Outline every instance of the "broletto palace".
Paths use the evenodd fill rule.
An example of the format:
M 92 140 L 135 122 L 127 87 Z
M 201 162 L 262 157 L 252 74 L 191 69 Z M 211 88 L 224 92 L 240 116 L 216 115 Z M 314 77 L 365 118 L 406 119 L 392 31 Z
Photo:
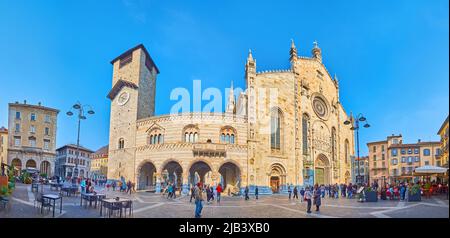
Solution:
M 349 118 L 339 100 L 339 85 L 336 77 L 332 78 L 322 62 L 321 50 L 315 42 L 311 57 L 298 56 L 296 47 L 292 41 L 290 52 L 290 69 L 257 72 L 256 62 L 250 51 L 245 66 L 246 89 L 238 95 L 235 103 L 234 93 L 231 87 L 225 113 L 203 113 L 199 112 L 164 115 L 154 115 L 155 105 L 156 78 L 160 72 L 144 46 L 140 45 L 127 51 L 112 61 L 113 69 L 112 89 L 107 96 L 111 101 L 108 178 L 117 179 L 123 177 L 127 180 L 135 181 L 137 189 L 160 191 L 161 185 L 172 182 L 186 194 L 190 186 L 198 181 L 213 185 L 220 183 L 225 187 L 225 191 L 236 192 L 248 185 L 251 192 L 257 185 L 261 194 L 267 194 L 286 191 L 288 185 L 308 186 L 307 185 L 351 182 L 351 157 L 354 153 L 354 141 L 352 129 L 342 123 Z

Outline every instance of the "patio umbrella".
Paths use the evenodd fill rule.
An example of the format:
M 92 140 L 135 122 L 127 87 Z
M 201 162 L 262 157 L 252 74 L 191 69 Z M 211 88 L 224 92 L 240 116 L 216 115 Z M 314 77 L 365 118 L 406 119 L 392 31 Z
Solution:
M 427 165 L 425 166 L 419 167 L 414 170 L 414 175 L 417 176 L 428 176 L 436 174 L 443 174 L 448 170 L 445 168 L 435 166 Z

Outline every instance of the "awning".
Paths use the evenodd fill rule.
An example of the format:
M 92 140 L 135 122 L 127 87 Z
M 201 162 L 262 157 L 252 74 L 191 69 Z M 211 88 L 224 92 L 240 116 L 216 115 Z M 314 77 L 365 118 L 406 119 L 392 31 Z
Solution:
M 426 165 L 428 166 L 425 166 L 419 167 L 414 170 L 414 175 L 417 176 L 424 176 L 438 174 L 442 174 L 446 173 L 447 169 L 445 168 L 434 166 Z

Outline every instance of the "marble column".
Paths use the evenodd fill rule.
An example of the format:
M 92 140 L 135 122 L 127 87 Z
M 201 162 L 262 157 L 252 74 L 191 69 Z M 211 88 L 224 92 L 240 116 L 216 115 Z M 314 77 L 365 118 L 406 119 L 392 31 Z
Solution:
M 159 194 L 160 192 L 161 194 L 161 174 L 159 173 L 155 173 L 156 179 L 155 193 Z
M 182 194 L 187 195 L 189 192 L 189 173 L 186 172 L 182 174 Z

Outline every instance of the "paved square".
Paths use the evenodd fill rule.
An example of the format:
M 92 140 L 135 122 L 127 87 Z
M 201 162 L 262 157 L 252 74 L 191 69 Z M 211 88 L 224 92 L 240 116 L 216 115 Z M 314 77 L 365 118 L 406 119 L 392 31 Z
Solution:
M 353 199 L 341 198 L 337 199 L 323 198 L 320 212 L 306 213 L 306 203 L 299 200 L 289 200 L 287 195 L 273 195 L 271 196 L 261 196 L 258 201 L 252 195 L 250 200 L 246 201 L 241 197 L 223 197 L 219 205 L 215 201 L 210 204 L 205 204 L 202 214 L 203 218 L 449 218 L 449 201 L 444 196 L 435 196 L 430 199 L 425 199 L 420 202 L 386 201 L 380 200 L 375 203 L 361 203 Z M 172 199 L 168 199 L 158 194 L 143 192 L 134 193 L 130 195 L 114 191 L 104 191 L 108 197 L 117 197 L 132 198 L 134 206 L 133 217 L 138 218 L 194 218 L 194 203 L 189 203 L 189 197 L 183 196 Z M 52 212 L 45 211 L 42 215 L 34 205 L 34 196 L 29 185 L 17 184 L 9 205 L 6 210 L 0 210 L 0 218 L 35 218 L 52 217 Z M 59 208 L 55 212 L 55 216 L 61 218 L 100 218 L 99 208 L 80 206 L 80 196 L 73 197 L 63 197 L 63 212 L 59 214 Z M 44 193 L 58 193 L 55 191 L 51 191 L 49 186 L 44 186 Z

